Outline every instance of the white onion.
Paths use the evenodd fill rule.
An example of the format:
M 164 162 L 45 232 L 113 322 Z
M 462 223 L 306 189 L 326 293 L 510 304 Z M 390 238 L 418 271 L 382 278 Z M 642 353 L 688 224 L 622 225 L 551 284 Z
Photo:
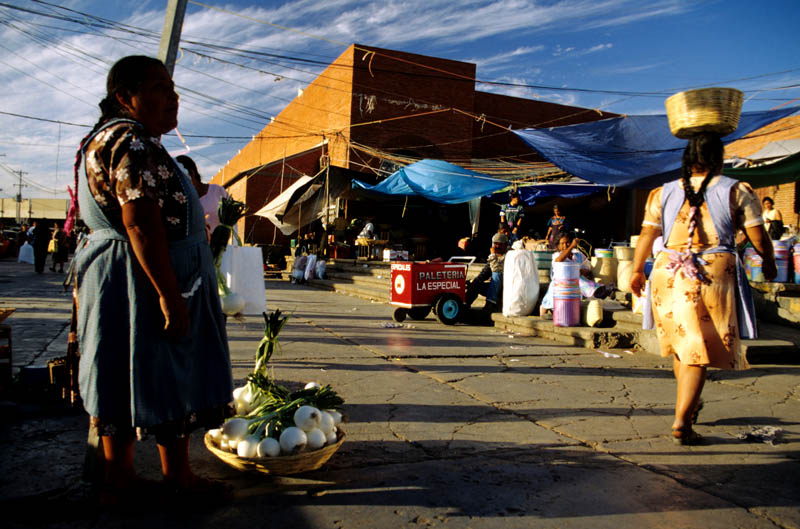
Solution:
M 335 410 L 326 410 L 326 412 L 330 414 L 333 418 L 334 420 L 334 424 L 337 425 L 341 423 L 343 419 L 342 415 L 339 411 Z
M 306 450 L 316 450 L 322 447 L 326 444 L 326 435 L 319 428 L 315 428 L 307 432 L 307 441 Z
M 251 458 L 255 457 L 257 452 L 257 448 L 259 441 L 257 437 L 249 435 L 244 438 L 238 442 L 237 447 L 237 453 L 238 457 Z
M 274 457 L 279 455 L 281 450 L 280 443 L 275 439 L 270 437 L 266 437 L 258 444 L 257 449 L 257 456 L 262 458 L 265 457 Z
M 222 439 L 223 435 L 221 429 L 212 429 L 208 431 L 208 434 L 212 441 L 213 441 L 218 444 L 219 444 Z
M 249 422 L 242 418 L 232 418 L 225 422 L 222 429 L 223 434 L 227 440 L 238 440 L 246 436 L 249 424 Z
M 333 416 L 329 413 L 325 411 L 321 411 L 321 417 L 319 425 L 319 429 L 327 436 L 335 427 L 334 420 Z
M 238 439 L 229 439 L 228 441 L 228 445 L 230 449 L 233 453 L 237 451 L 238 444 L 240 440 Z
M 235 402 L 235 409 L 236 415 L 247 415 L 249 412 L 249 407 L 244 403 L 240 400 Z
M 326 437 L 326 443 L 329 444 L 335 444 L 338 440 L 336 429 L 335 426 L 334 428 Z
M 307 437 L 305 432 L 299 428 L 295 427 L 289 427 L 281 434 L 279 442 L 282 452 L 288 454 L 294 454 L 304 449 L 307 443 Z
M 318 427 L 321 419 L 321 413 L 316 407 L 305 405 L 297 409 L 293 417 L 296 426 L 306 432 Z
M 222 450 L 227 451 L 231 450 L 227 439 L 223 438 L 224 439 L 221 439 L 219 443 L 221 451 Z
M 231 292 L 221 297 L 221 302 L 222 312 L 227 315 L 232 316 L 238 314 L 244 309 L 246 302 L 245 298 L 237 293 Z
M 243 387 L 238 387 L 234 389 L 232 393 L 234 403 L 240 400 L 241 396 L 241 395 L 244 391 L 246 387 L 247 386 L 241 386 Z
M 311 389 L 316 390 L 321 388 L 321 386 L 319 383 L 315 382 L 311 382 L 307 383 L 304 388 L 304 389 L 308 390 Z

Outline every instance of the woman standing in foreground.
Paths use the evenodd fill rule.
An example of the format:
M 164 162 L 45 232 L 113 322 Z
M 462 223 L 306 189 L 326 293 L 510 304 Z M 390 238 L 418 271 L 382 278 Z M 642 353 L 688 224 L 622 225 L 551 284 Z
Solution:
M 215 485 L 194 475 L 189 466 L 189 433 L 200 426 L 217 427 L 223 419 L 232 393 L 230 358 L 210 250 L 206 239 L 204 216 L 194 188 L 160 143 L 159 137 L 177 126 L 178 98 L 168 71 L 158 59 L 132 55 L 119 60 L 108 73 L 106 98 L 100 103 L 101 118 L 80 146 L 75 175 L 81 214 L 91 231 L 74 260 L 80 356 L 79 379 L 82 400 L 101 436 L 105 461 L 105 488 L 103 492 L 113 502 L 136 490 L 141 483 L 134 470 L 134 440 L 146 431 L 155 434 L 165 482 L 178 491 L 205 492 Z
M 656 249 L 657 255 L 651 275 L 648 296 L 652 296 L 652 310 L 662 357 L 672 356 L 674 373 L 677 380 L 677 394 L 672 436 L 677 444 L 695 444 L 701 440 L 691 426 L 701 405 L 700 397 L 706 377 L 707 366 L 725 369 L 745 369 L 749 367 L 740 343 L 740 337 L 755 337 L 755 321 L 749 287 L 736 252 L 734 237 L 738 229 L 743 229 L 755 249 L 763 258 L 763 272 L 768 280 L 774 278 L 777 272 L 771 243 L 764 229 L 759 201 L 750 186 L 721 175 L 723 160 L 723 143 L 716 134 L 702 133 L 691 138 L 683 154 L 682 167 L 683 177 L 651 192 L 646 207 L 645 216 L 635 255 L 631 285 L 634 294 L 641 295 L 645 287 L 644 265 L 657 237 L 663 237 L 664 247 Z

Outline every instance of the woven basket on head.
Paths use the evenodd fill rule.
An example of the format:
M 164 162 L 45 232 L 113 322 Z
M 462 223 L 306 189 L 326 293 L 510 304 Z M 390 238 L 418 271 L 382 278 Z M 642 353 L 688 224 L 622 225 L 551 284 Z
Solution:
M 344 438 L 344 432 L 338 428 L 337 435 L 337 442 L 313 451 L 303 452 L 293 455 L 259 458 L 243 458 L 234 453 L 222 450 L 211 438 L 207 432 L 203 439 L 208 450 L 228 465 L 241 471 L 250 471 L 276 475 L 291 475 L 318 469 L 327 462 L 330 458 L 342 445 Z
M 679 138 L 688 138 L 700 132 L 712 132 L 723 136 L 734 132 L 738 125 L 743 99 L 743 92 L 732 88 L 713 87 L 682 92 L 670 96 L 665 103 L 670 129 L 673 135 Z

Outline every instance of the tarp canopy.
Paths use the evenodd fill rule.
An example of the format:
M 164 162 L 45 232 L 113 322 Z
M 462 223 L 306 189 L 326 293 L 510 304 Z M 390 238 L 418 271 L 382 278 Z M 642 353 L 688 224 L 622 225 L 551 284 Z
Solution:
M 796 138 L 792 139 L 780 140 L 770 142 L 756 153 L 743 157 L 749 160 L 765 160 L 785 157 L 800 152 L 800 138 Z
M 546 159 L 568 173 L 588 181 L 608 186 L 653 188 L 675 178 L 681 164 L 681 159 L 687 140 L 678 139 L 671 134 L 666 115 L 645 115 L 641 116 L 623 116 L 592 122 L 546 129 L 526 129 L 513 131 Z M 742 113 L 737 130 L 723 139 L 727 143 L 735 140 L 772 122 L 798 111 L 799 106 L 774 110 Z
M 291 200 L 307 188 L 306 184 L 312 181 L 312 177 L 302 175 L 294 183 L 275 198 L 255 213 L 255 215 L 267 218 L 285 235 L 290 235 L 298 229 L 298 225 L 290 223 L 284 223 L 282 220 L 286 211 L 287 206 Z
M 313 177 L 303 176 L 272 201 L 254 214 L 266 218 L 273 222 L 284 235 L 291 235 L 299 228 L 307 225 L 318 219 L 324 218 L 326 211 L 326 203 L 334 207 L 336 198 L 349 191 L 351 177 L 348 171 L 335 167 L 331 167 L 328 173 L 322 171 Z M 326 199 L 326 188 L 330 196 Z
M 508 186 L 508 182 L 475 172 L 441 160 L 425 159 L 402 168 L 395 172 L 377 185 L 371 185 L 353 179 L 353 187 L 391 195 L 416 195 L 443 204 L 456 204 L 468 202 L 472 199 L 493 193 Z
M 800 153 L 798 153 L 776 162 L 755 167 L 747 168 L 737 168 L 723 169 L 723 174 L 748 183 L 755 188 L 765 187 L 770 186 L 793 182 L 800 181 Z

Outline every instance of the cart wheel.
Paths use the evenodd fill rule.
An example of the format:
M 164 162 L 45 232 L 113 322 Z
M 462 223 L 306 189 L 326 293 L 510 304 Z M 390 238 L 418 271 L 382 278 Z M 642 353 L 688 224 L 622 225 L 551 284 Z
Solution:
M 428 315 L 430 313 L 431 307 L 413 307 L 408 312 L 411 319 L 420 321 L 425 319 Z
M 407 314 L 407 310 L 403 308 L 397 308 L 394 312 L 392 317 L 395 322 L 402 323 L 406 318 Z
M 437 318 L 441 324 L 452 325 L 457 322 L 462 313 L 462 304 L 456 295 L 449 294 L 445 294 L 436 301 L 435 309 Z

